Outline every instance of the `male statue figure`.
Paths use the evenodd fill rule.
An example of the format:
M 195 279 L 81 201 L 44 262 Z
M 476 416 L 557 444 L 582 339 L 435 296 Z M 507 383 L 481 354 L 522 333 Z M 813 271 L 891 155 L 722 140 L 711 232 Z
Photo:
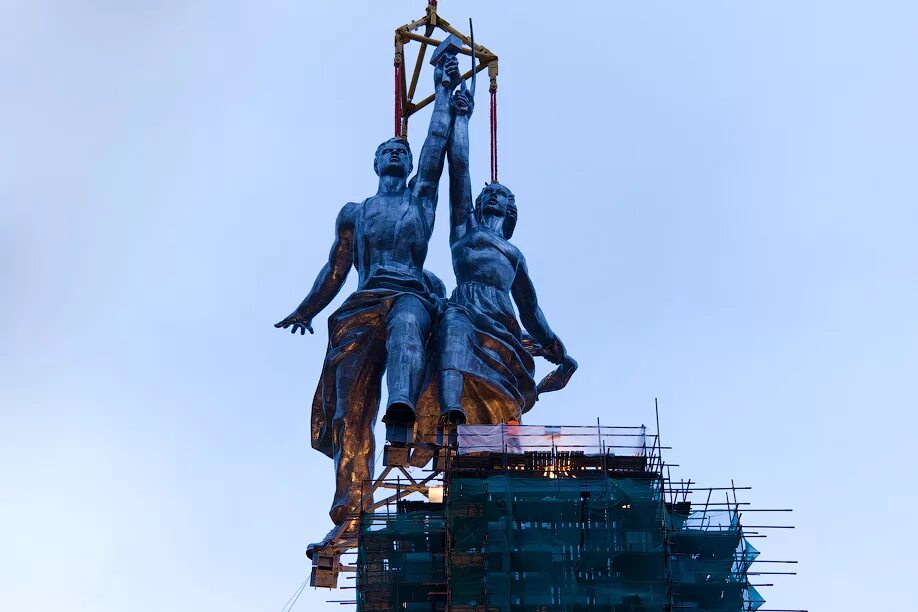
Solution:
M 445 150 L 451 122 L 450 94 L 461 79 L 455 54 L 441 57 L 435 71 L 435 102 L 428 134 L 421 151 L 417 176 L 405 184 L 412 169 L 412 156 L 406 139 L 393 138 L 379 145 L 373 166 L 379 177 L 378 192 L 361 203 L 347 203 L 336 218 L 336 233 L 327 264 L 322 268 L 309 294 L 293 313 L 275 325 L 281 328 L 313 333 L 312 320 L 337 295 L 352 265 L 358 270 L 358 289 L 328 318 L 329 340 L 324 366 L 312 406 L 311 429 L 312 446 L 335 460 L 336 492 L 329 516 L 338 527 L 360 507 L 362 482 L 373 479 L 375 445 L 373 430 L 379 407 L 383 370 L 387 371 L 388 401 L 384 421 L 392 431 L 410 431 L 415 419 L 415 407 L 425 373 L 427 346 L 438 298 L 446 293 L 441 281 L 423 269 L 435 218 L 438 185 L 444 165 Z

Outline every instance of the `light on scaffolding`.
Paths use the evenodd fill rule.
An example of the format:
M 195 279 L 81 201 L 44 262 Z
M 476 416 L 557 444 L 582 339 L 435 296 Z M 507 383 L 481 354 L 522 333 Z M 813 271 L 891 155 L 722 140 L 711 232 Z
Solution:
M 427 495 L 429 502 L 434 503 L 443 503 L 444 491 L 443 487 L 429 487 Z
M 552 464 L 547 464 L 541 476 L 551 479 L 559 478 L 559 475 L 574 478 L 576 477 L 570 472 L 570 470 L 563 467 L 557 467 Z

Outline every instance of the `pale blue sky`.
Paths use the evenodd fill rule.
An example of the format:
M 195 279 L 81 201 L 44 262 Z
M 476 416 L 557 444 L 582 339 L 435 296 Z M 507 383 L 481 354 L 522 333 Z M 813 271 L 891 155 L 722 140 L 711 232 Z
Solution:
M 332 463 L 307 445 L 307 415 L 325 346 L 325 313 L 317 319 L 317 335 L 294 338 L 271 327 L 302 299 L 325 257 L 339 206 L 373 193 L 372 151 L 391 132 L 392 28 L 423 14 L 424 2 L 6 1 L 0 3 L 0 322 L 0 609 L 20 611 L 278 611 L 308 570 L 303 547 L 327 529 Z M 477 38 L 500 55 L 500 176 L 516 194 L 520 221 L 514 241 L 525 253 L 548 319 L 582 365 L 568 389 L 539 402 L 529 423 L 651 424 L 655 395 L 661 400 L 663 436 L 678 475 L 712 485 L 751 484 L 750 500 L 758 507 L 793 507 L 796 528 L 756 542 L 767 559 L 800 559 L 799 578 L 775 578 L 766 607 L 845 611 L 908 609 L 912 600 L 915 415 L 918 326 L 916 175 L 918 10 L 913 2 L 442 2 L 441 13 L 457 25 L 474 16 Z M 472 180 L 483 184 L 488 171 L 486 98 L 482 87 L 472 133 Z M 453 285 L 443 218 L 432 240 L 428 266 Z M 296 610 L 342 609 L 322 602 L 354 594 L 306 590 Z M 413 123 L 412 143 L 417 151 L 427 114 Z

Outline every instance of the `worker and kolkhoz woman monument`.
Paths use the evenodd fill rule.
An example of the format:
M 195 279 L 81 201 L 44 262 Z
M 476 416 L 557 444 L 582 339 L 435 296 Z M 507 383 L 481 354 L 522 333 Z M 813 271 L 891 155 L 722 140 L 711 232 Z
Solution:
M 532 408 L 539 394 L 564 387 L 577 366 L 542 314 L 523 253 L 509 242 L 517 222 L 517 206 L 512 192 L 493 177 L 473 201 L 469 168 L 469 122 L 474 110 L 475 45 L 472 41 L 472 85 L 470 89 L 461 75 L 456 52 L 463 42 L 452 35 L 433 54 L 435 92 L 429 129 L 419 156 L 417 173 L 409 180 L 414 162 L 407 139 L 397 136 L 382 143 L 375 152 L 374 169 L 378 177 L 378 192 L 359 203 L 346 203 L 336 218 L 334 239 L 328 259 L 303 302 L 275 326 L 305 335 L 315 318 L 338 294 L 352 266 L 358 271 L 358 287 L 328 319 L 328 348 L 312 405 L 311 430 L 312 446 L 334 460 L 337 484 L 330 515 L 336 526 L 323 541 L 310 546 L 313 551 L 329 542 L 345 522 L 361 510 L 362 486 L 373 478 L 375 449 L 373 430 L 378 415 L 384 371 L 388 394 L 384 414 L 387 441 L 392 445 L 411 445 L 414 465 L 426 463 L 432 453 L 423 443 L 435 441 L 438 428 L 460 425 L 517 422 Z M 438 185 L 447 159 L 449 168 L 450 246 L 457 285 L 447 300 L 444 283 L 424 268 L 438 203 Z M 559 367 L 537 385 L 534 380 L 534 356 L 542 356 Z

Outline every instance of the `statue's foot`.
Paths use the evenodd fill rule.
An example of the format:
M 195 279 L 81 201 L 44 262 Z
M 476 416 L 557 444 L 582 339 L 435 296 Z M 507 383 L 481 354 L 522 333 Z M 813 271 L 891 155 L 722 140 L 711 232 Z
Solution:
M 394 445 L 405 445 L 410 444 L 413 440 L 413 432 L 415 420 L 415 414 L 413 409 L 408 404 L 400 402 L 393 402 L 388 407 L 382 420 L 386 425 L 386 441 Z
M 467 416 L 465 410 L 461 407 L 458 406 L 449 408 L 443 411 L 440 418 L 443 420 L 444 424 L 455 427 L 459 425 L 464 425 L 467 421 Z
M 320 552 L 330 545 L 334 538 L 338 528 L 334 527 L 321 541 L 308 544 L 306 551 L 306 555 L 311 561 L 319 551 Z
M 334 543 L 334 541 L 346 531 L 348 526 L 348 522 L 344 522 L 331 529 L 321 541 L 309 544 L 307 547 L 306 552 L 307 557 L 312 560 L 318 552 L 320 553 Z

